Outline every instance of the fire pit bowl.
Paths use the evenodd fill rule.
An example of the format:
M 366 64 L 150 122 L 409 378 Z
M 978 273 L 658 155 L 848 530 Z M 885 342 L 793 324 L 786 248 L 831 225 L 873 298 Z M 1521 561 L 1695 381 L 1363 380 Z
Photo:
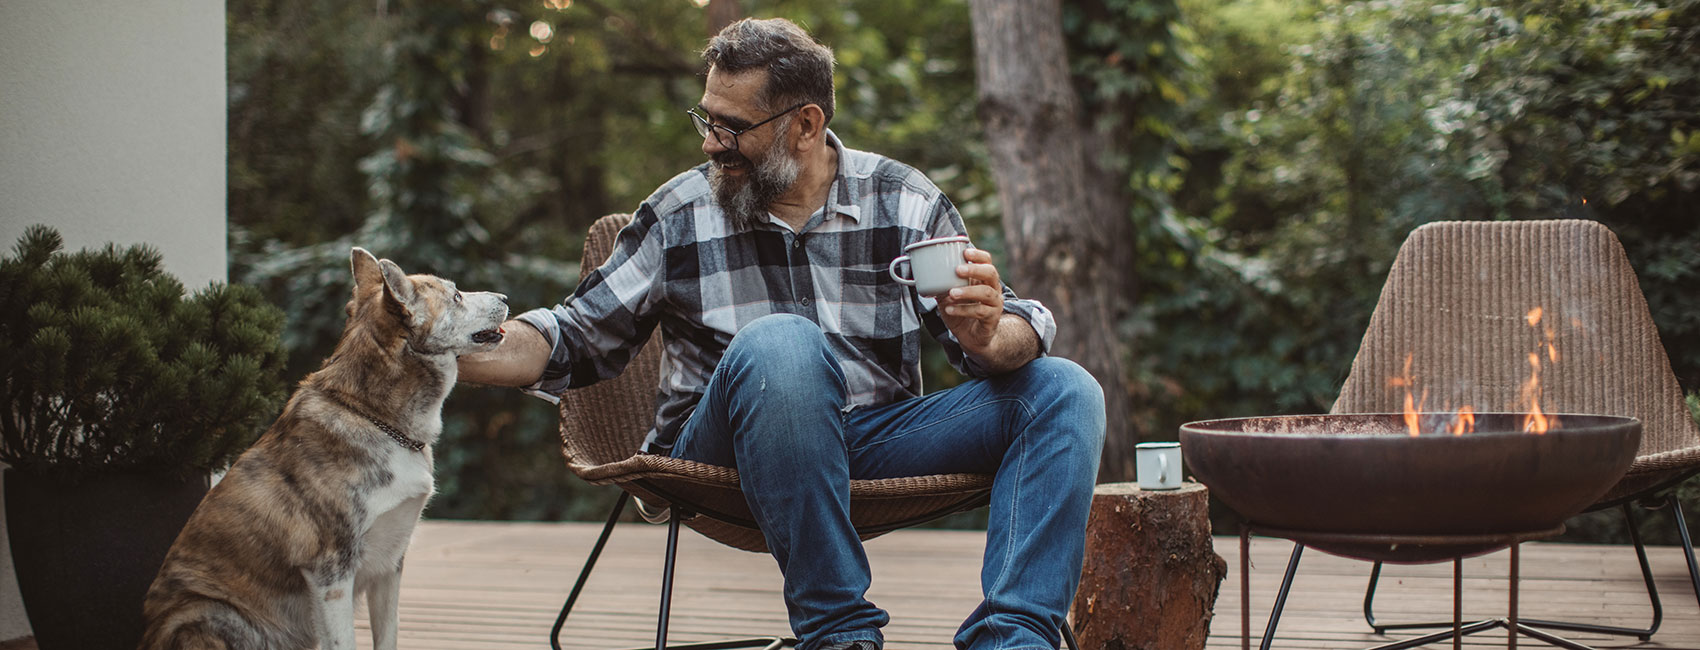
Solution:
M 1182 425 L 1180 435 L 1184 456 L 1194 476 L 1256 529 L 1340 555 L 1393 562 L 1423 562 L 1488 552 L 1518 540 L 1558 533 L 1564 521 L 1597 501 L 1627 472 L 1639 446 L 1642 422 L 1627 417 L 1557 414 L 1555 427 L 1543 434 L 1523 433 L 1523 413 L 1476 413 L 1475 433 L 1410 435 L 1402 414 L 1307 415 L 1210 420 Z M 1423 421 L 1448 415 L 1422 414 Z

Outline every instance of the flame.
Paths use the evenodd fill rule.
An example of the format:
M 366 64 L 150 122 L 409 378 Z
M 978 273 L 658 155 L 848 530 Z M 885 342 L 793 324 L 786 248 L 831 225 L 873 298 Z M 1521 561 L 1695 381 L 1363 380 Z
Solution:
M 1540 380 L 1544 357 L 1547 363 L 1556 363 L 1561 359 L 1556 344 L 1557 333 L 1549 320 L 1543 327 L 1544 307 L 1536 306 L 1525 314 L 1524 321 L 1540 333 L 1534 350 L 1526 354 L 1531 369 L 1529 377 L 1522 387 L 1521 403 L 1526 409 L 1522 427 L 1524 432 L 1542 434 L 1559 425 L 1558 418 L 1545 413 L 1540 406 L 1541 389 Z M 1414 393 L 1415 383 L 1412 373 L 1413 354 L 1407 352 L 1400 375 L 1387 379 L 1388 386 L 1404 388 L 1402 417 L 1410 436 L 1422 435 L 1422 423 L 1428 392 L 1426 387 L 1418 394 Z M 1438 416 L 1430 415 L 1431 431 L 1444 431 L 1454 436 L 1475 432 L 1475 413 L 1472 406 L 1465 405 L 1445 419 L 1437 422 Z M 1572 317 L 1570 324 L 1578 330 L 1581 326 L 1579 320 Z
M 1548 417 L 1542 413 L 1537 403 L 1532 405 L 1530 413 L 1525 417 L 1524 426 L 1524 431 L 1529 433 L 1540 434 L 1546 433 L 1549 429 L 1554 419 Z
M 1543 434 L 1558 424 L 1557 419 L 1546 415 L 1539 406 L 1541 392 L 1540 377 L 1542 369 L 1542 351 L 1549 362 L 1556 363 L 1560 358 L 1555 344 L 1556 333 L 1550 324 L 1541 329 L 1542 339 L 1536 343 L 1536 351 L 1528 353 L 1528 362 L 1531 368 L 1528 381 L 1524 384 L 1522 392 L 1522 401 L 1527 404 L 1527 411 L 1523 423 L 1523 431 L 1536 434 Z M 1530 327 L 1537 327 L 1541 321 L 1542 308 L 1537 306 L 1528 313 L 1525 319 Z
M 1407 390 L 1404 403 L 1403 418 L 1411 436 L 1418 436 L 1421 432 L 1420 416 L 1421 408 L 1421 404 L 1426 401 L 1426 389 L 1423 395 L 1420 402 L 1414 405 L 1411 393 Z
M 1411 436 L 1420 436 L 1420 425 L 1418 413 L 1411 390 L 1413 383 L 1411 376 L 1412 353 L 1407 353 L 1404 362 L 1402 374 L 1387 381 L 1390 386 L 1405 387 L 1403 418 Z
M 1413 394 L 1414 380 L 1411 373 L 1413 354 L 1407 353 L 1401 374 L 1388 380 L 1390 386 L 1405 388 L 1404 402 L 1402 414 L 1409 435 L 1418 436 L 1422 434 L 1422 413 L 1426 404 L 1428 392 L 1426 388 L 1419 394 Z M 1474 418 L 1472 406 L 1465 406 L 1453 417 L 1448 419 L 1441 427 L 1456 436 L 1474 431 Z
M 1472 406 L 1466 405 L 1459 410 L 1447 430 L 1453 435 L 1462 435 L 1466 433 L 1473 433 L 1475 420 Z

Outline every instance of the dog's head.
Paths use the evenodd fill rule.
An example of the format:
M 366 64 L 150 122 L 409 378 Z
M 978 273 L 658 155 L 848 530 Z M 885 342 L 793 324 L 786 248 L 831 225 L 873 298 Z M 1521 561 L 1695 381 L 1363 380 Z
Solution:
M 350 256 L 355 283 L 354 296 L 349 306 L 351 325 L 357 320 L 387 319 L 399 327 L 396 334 L 406 339 L 408 346 L 422 354 L 452 354 L 456 356 L 495 349 L 505 333 L 501 326 L 508 314 L 506 295 L 490 292 L 462 292 L 448 280 L 425 274 L 407 275 L 398 265 L 387 259 L 380 260 L 364 249 L 355 247 Z

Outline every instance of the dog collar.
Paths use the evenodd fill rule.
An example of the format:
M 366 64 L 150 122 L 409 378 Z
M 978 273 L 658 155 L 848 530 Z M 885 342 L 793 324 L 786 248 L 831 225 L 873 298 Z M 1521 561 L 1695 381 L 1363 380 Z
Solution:
M 366 419 L 398 443 L 410 450 L 416 452 L 422 451 L 425 446 L 424 442 L 413 439 L 390 425 L 349 404 L 328 391 L 322 391 L 325 396 L 342 407 Z

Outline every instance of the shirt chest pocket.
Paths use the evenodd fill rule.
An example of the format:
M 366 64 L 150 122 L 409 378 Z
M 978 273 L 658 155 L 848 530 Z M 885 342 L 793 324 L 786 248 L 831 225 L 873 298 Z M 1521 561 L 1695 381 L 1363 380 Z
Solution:
M 895 281 L 884 268 L 875 269 L 861 268 L 844 268 L 839 270 L 841 281 L 840 286 L 842 295 L 840 301 L 847 320 L 851 320 L 854 315 L 866 309 L 866 316 L 871 319 L 875 310 L 889 310 L 902 308 L 907 287 Z

